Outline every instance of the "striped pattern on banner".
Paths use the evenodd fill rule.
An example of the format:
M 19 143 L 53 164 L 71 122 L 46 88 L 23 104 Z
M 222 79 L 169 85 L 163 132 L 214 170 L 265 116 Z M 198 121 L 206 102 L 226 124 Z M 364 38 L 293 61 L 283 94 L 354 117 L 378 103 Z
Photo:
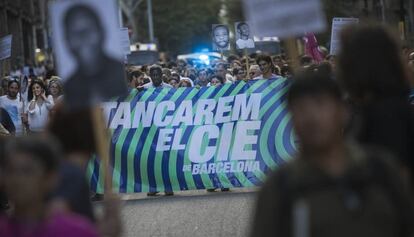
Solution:
M 170 191 L 230 187 L 248 187 L 262 185 L 268 173 L 287 161 L 293 156 L 296 150 L 296 141 L 286 103 L 286 95 L 290 82 L 284 78 L 274 80 L 258 80 L 246 82 L 241 81 L 233 84 L 225 84 L 219 87 L 189 88 L 168 89 L 170 88 L 156 89 L 152 88 L 139 92 L 134 90 L 126 97 L 117 99 L 117 110 L 121 102 L 129 102 L 131 110 L 131 120 L 134 121 L 134 115 L 138 102 L 145 102 L 146 109 L 149 101 L 154 101 L 157 105 L 163 101 L 173 101 L 177 107 L 185 101 L 191 100 L 195 112 L 198 99 L 213 99 L 217 101 L 222 97 L 244 94 L 249 98 L 252 93 L 261 93 L 261 99 L 259 112 L 260 128 L 252 134 L 258 136 L 257 143 L 244 146 L 246 150 L 256 151 L 255 161 L 260 165 L 253 170 L 245 169 L 240 172 L 193 173 L 194 164 L 189 157 L 189 147 L 194 139 L 199 139 L 193 137 L 194 131 L 202 125 L 183 125 L 182 123 L 175 127 L 169 126 L 162 128 L 173 128 L 182 132 L 181 144 L 186 144 L 186 148 L 182 150 L 156 151 L 157 142 L 160 128 L 155 126 L 145 127 L 140 122 L 136 128 L 124 128 L 120 126 L 111 130 L 111 141 L 110 152 L 111 158 L 113 186 L 115 192 L 126 193 L 158 191 Z M 98 193 L 103 193 L 102 165 L 95 156 L 89 163 L 87 171 L 92 190 Z M 230 141 L 230 154 L 234 145 L 239 142 L 234 131 L 229 134 L 222 133 L 214 142 L 202 138 L 201 155 L 209 147 L 221 144 L 222 140 Z M 206 163 L 208 164 L 220 162 L 217 150 L 213 158 Z M 114 117 L 116 109 L 110 112 L 109 125 Z M 222 131 L 224 123 L 213 124 Z M 175 117 L 177 110 L 166 113 Z M 232 124 L 236 129 L 238 120 Z

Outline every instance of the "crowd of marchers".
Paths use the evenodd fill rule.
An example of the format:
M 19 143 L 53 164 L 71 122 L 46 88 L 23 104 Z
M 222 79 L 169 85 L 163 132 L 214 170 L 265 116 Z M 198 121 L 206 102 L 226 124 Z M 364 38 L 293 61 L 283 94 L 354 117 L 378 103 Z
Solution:
M 344 30 L 341 35 L 341 52 L 335 56 L 320 48 L 321 60 L 306 54 L 292 60 L 284 54 L 274 55 L 259 53 L 246 56 L 230 55 L 223 59 L 211 60 L 208 65 L 184 60 L 170 60 L 151 65 L 125 65 L 125 78 L 131 90 L 143 91 L 149 88 L 216 87 L 241 81 L 279 79 L 288 80 L 290 84 L 286 99 L 295 132 L 299 142 L 296 157 L 269 174 L 267 180 L 258 193 L 251 223 L 250 236 L 378 236 L 383 237 L 414 236 L 414 212 L 413 205 L 414 169 L 414 98 L 414 50 L 404 46 L 383 26 L 363 24 Z M 96 153 L 91 109 L 65 110 L 64 85 L 51 67 L 27 67 L 10 72 L 1 82 L 0 119 L 0 236 L 121 236 L 122 225 L 118 198 L 110 193 L 104 196 L 91 194 L 85 175 L 86 166 L 91 156 Z M 91 201 L 103 198 L 104 213 L 97 215 Z

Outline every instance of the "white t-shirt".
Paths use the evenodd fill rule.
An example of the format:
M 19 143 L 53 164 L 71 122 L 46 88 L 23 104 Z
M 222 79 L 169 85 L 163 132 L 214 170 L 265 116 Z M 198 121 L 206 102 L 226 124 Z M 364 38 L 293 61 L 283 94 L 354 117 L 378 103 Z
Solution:
M 20 100 L 20 96 L 18 95 L 15 100 L 9 99 L 6 94 L 5 96 L 0 96 L 0 107 L 4 108 L 8 113 L 16 129 L 16 135 L 22 135 L 23 133 L 23 129 L 21 117 L 23 110 L 23 104 Z
M 269 78 L 268 79 L 280 79 L 284 77 L 280 76 L 277 76 L 279 75 L 271 74 L 273 75 Z M 253 78 L 253 80 L 256 80 L 267 79 L 263 77 L 263 75 L 261 75 L 261 76 Z
M 250 38 L 246 40 L 240 39 L 237 40 L 236 43 L 238 49 L 251 48 L 255 48 L 253 39 Z
M 37 102 L 33 110 L 29 109 L 31 102 L 27 103 L 27 108 L 29 127 L 31 131 L 35 132 L 39 132 L 43 131 L 45 126 L 47 123 L 49 116 L 49 112 L 53 107 L 54 105 L 53 98 L 50 94 L 47 98 L 47 100 L 43 102 L 40 107 Z

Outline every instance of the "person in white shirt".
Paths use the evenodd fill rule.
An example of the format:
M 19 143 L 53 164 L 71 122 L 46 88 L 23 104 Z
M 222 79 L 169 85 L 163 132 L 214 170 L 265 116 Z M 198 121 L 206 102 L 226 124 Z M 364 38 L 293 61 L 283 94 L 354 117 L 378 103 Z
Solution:
M 262 73 L 262 75 L 258 77 L 254 78 L 254 80 L 263 79 L 281 79 L 282 77 L 278 75 L 275 74 L 274 75 L 272 70 L 274 67 L 272 59 L 269 55 L 263 55 L 265 54 L 257 56 L 256 61 Z
M 255 64 L 251 65 L 250 65 L 248 78 L 250 79 L 248 80 L 255 80 L 257 78 L 261 78 L 259 77 L 263 74 L 262 73 L 260 69 L 259 65 Z
M 0 97 L 0 107 L 5 109 L 9 115 L 15 127 L 16 131 L 16 135 L 22 135 L 23 133 L 22 117 L 23 108 L 23 104 L 19 96 L 20 84 L 17 80 L 12 80 L 8 81 L 8 94 Z
M 52 96 L 54 104 L 55 104 L 63 99 L 63 87 L 59 79 L 53 79 L 51 80 L 50 80 L 48 88 L 49 88 L 49 94 Z
M 29 88 L 29 93 L 28 98 L 30 101 L 28 104 L 27 109 L 29 128 L 30 131 L 35 133 L 42 132 L 48 120 L 49 112 L 54 106 L 53 98 L 50 94 L 47 98 L 46 95 L 46 89 L 44 83 L 40 80 L 34 80 Z
M 148 83 L 143 85 L 142 87 L 145 88 L 172 88 L 172 86 L 168 84 L 163 82 L 162 77 L 162 69 L 161 67 L 157 65 L 153 65 L 152 67 L 151 65 L 150 71 L 149 73 L 151 78 L 151 82 Z
M 236 45 L 238 49 L 253 48 L 255 47 L 254 42 L 252 38 L 250 38 L 250 32 L 248 24 L 244 22 L 242 22 L 237 25 L 237 31 L 240 37 L 236 42 Z

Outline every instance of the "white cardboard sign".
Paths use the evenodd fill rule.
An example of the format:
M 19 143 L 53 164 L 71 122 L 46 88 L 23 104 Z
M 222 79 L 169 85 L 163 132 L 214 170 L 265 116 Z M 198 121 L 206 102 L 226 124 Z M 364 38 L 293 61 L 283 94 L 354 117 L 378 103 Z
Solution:
M 323 31 L 326 29 L 325 15 L 322 10 L 322 5 L 320 0 L 254 0 L 244 0 L 244 8 L 247 21 L 250 22 L 251 29 L 254 35 L 260 37 L 266 37 L 275 36 L 282 38 L 298 36 L 302 35 L 306 32 L 311 32 L 315 33 Z
M 12 39 L 12 35 L 8 35 L 0 39 L 0 60 L 6 59 L 10 57 L 11 57 L 11 53 Z
M 120 38 L 122 50 L 125 56 L 131 54 L 130 45 L 129 31 L 128 28 L 124 27 L 120 29 Z
M 340 32 L 347 26 L 351 24 L 358 24 L 360 19 L 356 18 L 333 18 L 332 25 L 331 37 L 330 52 L 331 55 L 336 55 L 339 53 L 340 47 Z

